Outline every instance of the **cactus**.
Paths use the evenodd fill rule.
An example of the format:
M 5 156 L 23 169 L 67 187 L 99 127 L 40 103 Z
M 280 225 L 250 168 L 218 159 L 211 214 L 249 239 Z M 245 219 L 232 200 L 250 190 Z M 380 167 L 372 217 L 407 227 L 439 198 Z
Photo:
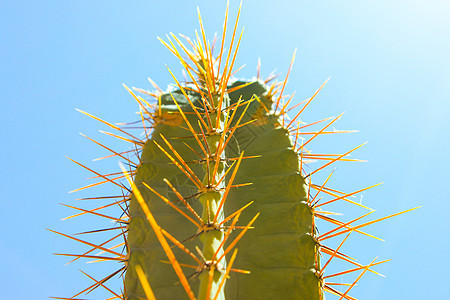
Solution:
M 385 261 L 361 265 L 338 250 L 352 232 L 371 236 L 360 228 L 405 212 L 356 225 L 353 224 L 373 211 L 346 222 L 332 218 L 333 214 L 322 210 L 322 206 L 339 201 L 345 201 L 369 209 L 349 198 L 376 185 L 348 193 L 325 186 L 331 175 L 321 185 L 312 183 L 312 176 L 337 161 L 359 161 L 348 157 L 357 147 L 343 154 L 313 154 L 305 147 L 319 135 L 349 131 L 326 131 L 340 116 L 305 124 L 298 118 L 322 88 L 324 83 L 291 120 L 287 117 L 292 96 L 286 99 L 284 91 L 295 55 L 283 82 L 273 82 L 274 78 L 260 79 L 259 74 L 255 80 L 233 81 L 234 64 L 242 34 L 237 39 L 238 12 L 229 47 L 225 47 L 228 11 L 227 7 L 219 55 L 213 56 L 213 46 L 207 41 L 200 15 L 201 34 L 184 43 L 175 35 L 162 43 L 180 60 L 189 78 L 183 84 L 171 73 L 177 87 L 165 93 L 151 81 L 158 92 L 154 93 L 139 89 L 135 90 L 155 98 L 154 104 L 125 87 L 139 104 L 144 139 L 140 139 L 118 126 L 83 112 L 118 131 L 122 135 L 109 134 L 131 143 L 133 151 L 117 152 L 91 139 L 123 160 L 130 168 L 122 173 L 101 174 L 77 162 L 103 180 L 80 189 L 110 182 L 123 190 L 122 196 L 86 198 L 92 200 L 109 198 L 112 203 L 90 210 L 69 206 L 81 212 L 73 216 L 91 214 L 116 221 L 116 226 L 86 233 L 112 231 L 117 234 L 97 245 L 76 237 L 55 232 L 90 246 L 90 250 L 82 254 L 62 254 L 82 258 L 119 261 L 124 264 L 118 270 L 98 281 L 88 276 L 96 282 L 75 295 L 71 299 L 100 287 L 105 288 L 117 299 L 284 299 L 315 300 L 324 299 L 325 290 L 343 299 L 355 299 L 347 294 L 366 271 L 377 273 L 370 268 Z M 341 290 L 330 281 L 333 277 L 353 272 L 361 272 L 355 281 Z M 334 274 L 323 274 L 332 259 L 340 259 L 354 266 L 350 269 Z M 120 294 L 105 285 L 115 275 L 123 275 L 124 287 Z M 316 220 L 328 221 L 335 228 L 320 234 L 316 228 Z M 314 171 L 306 173 L 304 167 L 307 159 L 325 162 Z M 346 235 L 335 250 L 323 244 L 326 239 Z M 101 213 L 102 209 L 112 206 L 120 208 L 122 216 L 114 217 Z M 320 130 L 304 131 L 319 124 L 328 121 Z M 126 240 L 115 247 L 109 244 L 120 237 Z M 130 188 L 124 187 L 123 178 L 128 180 Z M 137 159 L 136 163 L 129 155 L 133 152 Z M 98 250 L 105 254 L 94 254 Z

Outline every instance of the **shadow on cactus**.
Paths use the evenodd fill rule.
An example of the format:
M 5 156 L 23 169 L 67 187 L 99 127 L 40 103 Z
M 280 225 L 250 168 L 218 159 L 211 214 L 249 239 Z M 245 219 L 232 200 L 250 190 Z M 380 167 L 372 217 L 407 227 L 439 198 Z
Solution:
M 119 158 L 123 161 L 122 173 L 101 174 L 77 162 L 101 180 L 78 190 L 109 183 L 121 189 L 118 196 L 84 198 L 93 201 L 111 201 L 91 210 L 70 206 L 79 212 L 74 216 L 90 214 L 115 223 L 112 227 L 88 232 L 84 234 L 111 234 L 101 244 L 94 244 L 70 235 L 60 234 L 87 245 L 89 249 L 81 254 L 60 254 L 74 257 L 120 262 L 122 267 L 99 281 L 85 273 L 94 283 L 72 297 L 54 299 L 75 299 L 98 288 L 107 290 L 112 299 L 324 299 L 324 291 L 336 295 L 338 299 L 355 299 L 348 294 L 366 271 L 379 274 L 371 268 L 386 261 L 374 261 L 362 265 L 339 250 L 350 234 L 371 235 L 362 231 L 363 227 L 405 212 L 366 222 L 360 220 L 374 211 L 350 198 L 376 185 L 348 193 L 326 186 L 330 176 L 320 185 L 311 180 L 317 172 L 325 172 L 326 168 L 337 161 L 359 161 L 348 156 L 360 146 L 341 154 L 314 154 L 306 148 L 317 136 L 347 132 L 328 129 L 340 116 L 306 124 L 299 118 L 324 85 L 318 89 L 311 98 L 292 106 L 293 96 L 283 95 L 294 58 L 284 80 L 278 83 L 273 76 L 264 80 L 260 78 L 259 65 L 256 80 L 238 81 L 233 79 L 235 61 L 242 35 L 237 33 L 239 10 L 230 39 L 227 35 L 228 11 L 227 7 L 221 41 L 208 42 L 199 13 L 200 33 L 193 39 L 172 35 L 162 42 L 181 62 L 187 77 L 182 83 L 173 75 L 175 88 L 166 93 L 150 80 L 157 92 L 135 89 L 142 97 L 127 89 L 139 105 L 140 129 L 145 134 L 142 139 L 132 135 L 126 125 L 114 125 L 87 113 L 83 113 L 115 129 L 119 134 L 106 133 L 132 144 L 132 150 L 119 152 L 92 140 L 112 153 L 109 157 Z M 336 218 L 336 214 L 323 209 L 335 202 L 347 202 L 370 210 L 356 219 L 343 221 Z M 335 274 L 324 273 L 331 261 L 344 260 L 350 267 Z M 119 293 L 108 286 L 108 281 L 115 276 L 122 276 L 124 285 Z M 347 284 L 335 283 L 335 277 L 355 272 L 355 280 Z M 329 222 L 332 229 L 320 234 L 316 227 L 317 220 Z M 330 238 L 342 238 L 339 246 L 334 249 L 324 244 Z M 321 164 L 314 171 L 306 172 L 304 167 L 311 160 Z M 119 211 L 118 216 L 105 215 L 102 210 L 116 206 Z M 297 108 L 298 112 L 290 119 L 287 114 Z

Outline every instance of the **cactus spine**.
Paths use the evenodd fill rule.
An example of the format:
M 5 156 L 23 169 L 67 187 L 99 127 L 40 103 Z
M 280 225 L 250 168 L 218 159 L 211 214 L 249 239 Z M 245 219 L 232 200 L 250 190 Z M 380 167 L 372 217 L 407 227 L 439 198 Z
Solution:
M 343 154 L 313 154 L 304 147 L 319 135 L 346 131 L 326 131 L 340 116 L 333 119 L 320 130 L 309 132 L 305 129 L 330 119 L 326 119 L 305 125 L 298 118 L 323 86 L 310 98 L 292 119 L 286 118 L 291 97 L 286 102 L 283 94 L 289 73 L 283 82 L 268 83 L 274 78 L 232 82 L 233 68 L 241 38 L 236 39 L 237 18 L 228 52 L 224 50 L 228 12 L 227 8 L 220 52 L 217 58 L 213 56 L 213 47 L 207 41 L 200 17 L 201 34 L 193 41 L 186 38 L 193 51 L 174 35 L 164 45 L 179 58 L 190 80 L 182 84 L 172 75 L 178 88 L 165 93 L 153 83 L 158 92 L 139 91 L 156 98 L 156 103 L 150 103 L 127 88 L 139 105 L 145 139 L 141 140 L 117 126 L 85 113 L 127 136 L 112 135 L 132 143 L 138 162 L 134 162 L 126 152 L 119 153 L 94 141 L 122 159 L 131 168 L 122 175 L 98 173 L 85 166 L 104 181 L 80 189 L 108 182 L 120 187 L 123 192 L 122 196 L 85 198 L 90 200 L 113 199 L 113 203 L 90 210 L 69 206 L 82 212 L 75 215 L 92 214 L 116 221 L 115 227 L 85 233 L 101 232 L 120 229 L 120 233 L 98 245 L 67 235 L 63 235 L 90 246 L 90 250 L 80 255 L 66 254 L 76 259 L 96 257 L 92 252 L 98 250 L 110 256 L 102 255 L 99 259 L 124 262 L 121 268 L 72 297 L 103 287 L 113 294 L 115 299 L 233 299 L 277 299 L 322 300 L 324 290 L 344 299 L 354 299 L 347 294 L 366 271 L 375 272 L 370 268 L 385 261 L 361 265 L 339 251 L 346 237 L 335 250 L 322 244 L 329 238 L 357 233 L 368 235 L 361 228 L 397 214 L 357 225 L 352 224 L 369 214 L 344 222 L 330 217 L 330 213 L 320 209 L 325 205 L 338 201 L 344 201 L 368 208 L 348 198 L 372 187 L 346 193 L 325 186 L 329 178 L 321 186 L 312 182 L 312 175 L 337 161 L 358 161 L 346 158 L 357 147 Z M 359 271 L 360 275 L 343 291 L 338 291 L 328 278 Z M 324 271 L 332 259 L 339 259 L 353 265 L 352 269 L 324 276 Z M 105 283 L 115 275 L 124 275 L 124 290 L 119 294 L 106 287 Z M 113 217 L 97 212 L 115 204 L 123 213 L 121 217 Z M 306 159 L 326 162 L 314 171 L 306 173 L 303 167 Z M 329 222 L 335 228 L 321 234 L 316 231 L 316 219 Z M 114 246 L 108 245 L 118 238 L 125 238 L 124 242 Z M 131 190 L 118 181 L 128 178 Z M 323 265 L 319 262 L 322 254 L 328 257 Z M 331 196 L 331 200 L 320 199 L 319 195 Z M 125 247 L 122 252 L 115 249 L 119 246 Z

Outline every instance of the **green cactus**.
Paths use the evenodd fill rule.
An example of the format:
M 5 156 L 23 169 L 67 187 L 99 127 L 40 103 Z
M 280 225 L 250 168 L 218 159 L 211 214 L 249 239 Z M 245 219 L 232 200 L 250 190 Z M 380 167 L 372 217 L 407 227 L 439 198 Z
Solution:
M 320 282 L 314 270 L 318 247 L 312 234 L 312 212 L 308 205 L 305 181 L 300 174 L 299 158 L 286 129 L 281 126 L 279 117 L 266 113 L 258 113 L 262 108 L 260 102 L 270 107 L 270 100 L 263 95 L 266 91 L 264 85 L 259 82 L 254 82 L 228 95 L 231 105 L 237 104 L 240 99 L 246 101 L 256 96 L 260 101 L 253 101 L 240 112 L 235 113 L 242 116 L 241 122 L 251 123 L 236 129 L 225 150 L 225 157 L 237 157 L 244 152 L 256 157 L 242 160 L 234 182 L 252 182 L 253 185 L 230 189 L 225 207 L 226 215 L 230 215 L 250 202 L 254 202 L 242 217 L 248 223 L 255 214 L 262 213 L 256 225 L 239 244 L 240 254 L 236 259 L 237 265 L 251 271 L 251 276 L 234 276 L 236 282 L 227 283 L 227 299 L 278 298 L 281 290 L 289 291 L 290 295 L 302 295 L 306 299 L 320 299 Z M 186 128 L 187 124 L 177 125 L 158 124 L 144 147 L 135 179 L 136 184 L 161 227 L 181 241 L 195 234 L 198 229 L 182 215 L 164 202 L 145 186 L 152 187 L 157 192 L 173 202 L 181 202 L 175 197 L 169 197 L 165 178 L 181 178 L 181 183 L 190 184 L 191 188 L 184 189 L 177 180 L 168 180 L 179 190 L 185 190 L 184 198 L 197 193 L 188 177 L 175 166 L 165 167 L 171 161 L 158 147 L 167 141 L 185 161 L 194 161 L 199 158 L 191 148 L 198 153 L 202 151 L 198 142 Z M 161 263 L 165 254 L 137 202 L 132 198 L 130 205 L 131 220 L 128 237 L 130 252 L 129 269 L 134 270 L 136 265 L 141 265 L 148 278 L 157 298 L 166 299 L 179 299 L 184 292 L 181 286 L 172 285 L 177 280 L 170 266 Z M 162 113 L 178 114 L 177 104 L 186 113 L 194 113 L 181 90 L 161 96 Z M 129 299 L 143 297 L 136 272 L 128 271 L 125 280 Z M 196 107 L 201 106 L 200 94 L 190 93 L 188 97 Z M 183 259 L 180 252 L 178 261 L 184 264 L 196 262 L 189 257 Z M 199 124 L 196 114 L 190 114 L 189 124 Z M 190 248 L 199 243 L 197 238 L 184 245 Z M 197 208 L 203 194 L 199 194 L 192 205 Z M 229 90 L 248 83 L 238 82 L 228 87 Z M 198 178 L 205 170 L 194 165 Z M 255 287 L 252 278 L 257 278 L 261 285 Z M 221 229 L 212 232 L 224 238 Z M 205 129 L 194 126 L 194 131 L 200 132 Z M 231 122 L 232 129 L 237 126 L 236 122 Z M 191 139 L 174 139 L 181 137 L 191 137 Z M 211 154 L 216 152 L 210 145 Z M 204 295 L 199 294 L 199 298 L 204 300 Z M 210 163 L 212 175 L 214 165 Z M 202 220 L 207 224 L 207 217 Z
M 174 77 L 177 89 L 165 93 L 155 85 L 158 90 L 157 94 L 135 89 L 156 98 L 156 103 L 150 103 L 127 88 L 139 105 L 145 139 L 141 140 L 121 128 L 86 113 L 126 135 L 117 137 L 132 143 L 138 162 L 132 161 L 127 152 L 120 153 L 103 146 L 131 166 L 122 176 L 115 173 L 102 175 L 86 167 L 103 180 L 87 187 L 109 182 L 119 186 L 124 192 L 122 196 L 112 197 L 113 203 L 90 210 L 73 207 L 81 212 L 76 215 L 91 214 L 115 220 L 117 225 L 102 231 L 120 229 L 120 233 L 98 245 L 63 234 L 68 237 L 91 246 L 90 250 L 80 255 L 66 254 L 78 258 L 97 258 L 93 251 L 102 251 L 101 260 L 112 260 L 124 262 L 120 269 L 77 294 L 73 298 L 101 286 L 109 291 L 118 299 L 280 299 L 317 300 L 324 299 L 324 291 L 330 292 L 343 299 L 354 299 L 347 295 L 363 273 L 385 261 L 361 265 L 339 251 L 344 241 L 335 249 L 325 246 L 324 241 L 332 237 L 358 232 L 367 235 L 359 229 L 390 216 L 358 225 L 352 224 L 365 216 L 345 222 L 333 218 L 320 208 L 326 204 L 341 201 L 354 202 L 348 197 L 368 189 L 368 187 L 349 194 L 325 186 L 313 184 L 312 175 L 337 161 L 355 161 L 346 156 L 359 147 L 340 155 L 313 154 L 304 148 L 318 135 L 338 132 L 325 130 L 341 116 L 333 119 L 320 130 L 309 132 L 302 130 L 329 119 L 305 125 L 298 120 L 300 115 L 323 86 L 310 98 L 292 119 L 287 118 L 288 106 L 293 97 L 286 101 L 283 94 L 288 76 L 283 82 L 268 83 L 272 80 L 232 81 L 233 66 L 241 38 L 236 41 L 236 22 L 228 52 L 224 48 L 228 9 L 227 9 L 220 53 L 214 57 L 200 18 L 201 34 L 193 41 L 186 39 L 192 51 L 174 35 L 164 45 L 179 58 L 189 77 L 189 82 L 181 83 Z M 362 274 L 343 291 L 338 291 L 327 278 L 356 271 Z M 353 265 L 352 269 L 335 274 L 324 275 L 324 270 L 332 259 L 341 259 Z M 124 289 L 120 295 L 104 285 L 112 276 L 124 275 Z M 331 230 L 320 235 L 316 229 L 316 219 L 327 221 L 335 227 Z M 305 160 L 325 161 L 322 166 L 307 174 L 303 167 Z M 119 217 L 111 217 L 98 211 L 116 205 L 124 213 Z M 123 237 L 125 252 L 119 251 L 108 243 Z M 129 180 L 131 190 L 119 182 L 125 177 Z M 318 194 L 330 196 L 330 200 L 319 199 Z M 322 265 L 320 259 L 323 254 L 328 257 Z M 94 197 L 89 199 L 103 199 L 109 197 Z

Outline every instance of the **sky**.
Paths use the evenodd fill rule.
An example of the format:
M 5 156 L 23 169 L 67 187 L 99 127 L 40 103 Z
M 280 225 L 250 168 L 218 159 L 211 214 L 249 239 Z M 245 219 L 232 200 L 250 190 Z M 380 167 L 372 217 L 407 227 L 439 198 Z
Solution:
M 360 132 L 318 139 L 312 150 L 342 153 L 367 141 L 353 156 L 369 161 L 362 163 L 342 163 L 337 165 L 332 185 L 348 192 L 381 182 L 385 184 L 363 193 L 362 203 L 376 209 L 374 219 L 422 205 L 418 210 L 371 226 L 367 231 L 386 240 L 382 242 L 353 235 L 345 249 L 361 263 L 368 264 L 376 257 L 393 260 L 375 268 L 387 278 L 366 273 L 350 294 L 359 299 L 438 299 L 447 293 L 449 234 L 449 167 L 448 151 L 450 144 L 448 116 L 450 112 L 450 4 L 443 0 L 316 1 L 244 0 L 239 26 L 245 28 L 236 64 L 247 66 L 235 76 L 248 79 L 256 75 L 257 60 L 261 58 L 261 74 L 266 77 L 275 70 L 285 77 L 293 52 L 297 48 L 297 56 L 286 90 L 289 95 L 295 91 L 295 103 L 310 97 L 327 78 L 332 77 L 303 117 L 307 123 L 346 112 L 335 125 L 337 129 L 356 129 Z M 45 230 L 49 228 L 66 233 L 75 233 L 95 226 L 96 218 L 60 221 L 74 211 L 57 203 L 75 204 L 74 199 L 89 195 L 85 193 L 71 194 L 67 193 L 86 184 L 89 173 L 68 160 L 67 156 L 99 170 L 117 170 L 117 160 L 93 163 L 92 159 L 106 155 L 105 151 L 81 136 L 80 131 L 113 147 L 126 150 L 127 145 L 99 133 L 108 128 L 74 110 L 80 108 L 111 122 L 135 121 L 138 108 L 121 84 L 151 89 L 148 76 L 164 88 L 172 81 L 165 64 L 181 75 L 181 66 L 157 39 L 171 32 L 193 36 L 198 26 L 196 6 L 200 7 L 208 38 L 221 31 L 226 2 L 222 1 L 82 1 L 17 1 L 4 1 L 0 13 L 0 108 L 1 165 L 0 182 L 4 212 L 1 219 L 0 260 L 2 294 L 4 299 L 46 299 L 51 296 L 70 297 L 90 283 L 77 269 L 105 272 L 109 267 L 81 262 L 66 266 L 67 258 L 51 255 L 56 252 L 76 253 L 85 249 L 76 243 Z M 235 15 L 240 2 L 230 0 L 231 15 Z M 95 192 L 109 194 L 111 187 L 101 187 Z M 89 299 L 101 299 L 107 295 L 100 291 Z M 331 294 L 326 299 L 337 299 Z

